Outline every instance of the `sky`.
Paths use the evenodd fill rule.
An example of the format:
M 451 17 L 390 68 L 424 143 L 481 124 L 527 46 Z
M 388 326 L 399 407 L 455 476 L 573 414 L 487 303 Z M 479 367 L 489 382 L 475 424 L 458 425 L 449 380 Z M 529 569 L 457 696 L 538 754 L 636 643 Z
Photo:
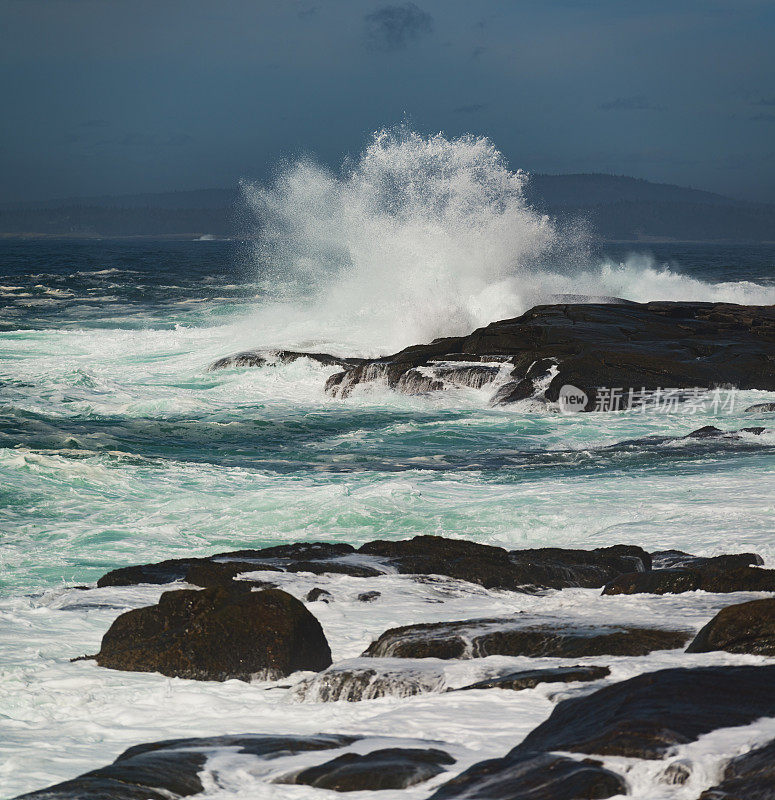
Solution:
M 606 172 L 696 187 L 754 201 L 775 202 L 775 0 L 509 0 L 417 0 L 413 2 L 321 0 L 0 0 L 0 202 L 233 186 L 240 178 L 265 179 L 282 161 L 309 154 L 334 167 L 361 150 L 374 130 L 407 121 L 419 132 L 489 136 L 515 169 L 549 173 Z

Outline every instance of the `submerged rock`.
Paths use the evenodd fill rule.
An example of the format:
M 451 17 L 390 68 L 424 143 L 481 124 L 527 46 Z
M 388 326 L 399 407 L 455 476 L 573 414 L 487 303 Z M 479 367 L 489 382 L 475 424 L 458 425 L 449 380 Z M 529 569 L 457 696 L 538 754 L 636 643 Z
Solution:
M 367 648 L 363 657 L 465 659 L 486 657 L 491 655 L 575 658 L 600 655 L 644 655 L 655 650 L 675 649 L 684 646 L 690 635 L 682 631 L 600 625 L 580 628 L 556 622 L 539 624 L 514 618 L 477 619 L 440 623 L 425 623 L 389 629 Z
M 721 569 L 709 558 L 709 564 L 693 568 L 661 569 L 643 573 L 630 573 L 621 575 L 603 588 L 604 595 L 648 593 L 657 594 L 679 593 L 701 590 L 709 592 L 722 593 L 741 591 L 775 591 L 775 570 L 746 566 L 740 566 L 729 569 Z
M 248 735 L 169 740 L 131 747 L 109 765 L 56 785 L 19 796 L 18 800 L 118 800 L 174 800 L 203 792 L 204 788 L 198 774 L 202 771 L 209 756 L 221 750 L 227 749 L 260 758 L 268 758 L 310 751 L 341 748 L 354 742 L 358 737 L 334 735 L 300 736 Z
M 333 599 L 331 593 L 326 590 L 319 587 L 315 587 L 309 591 L 304 598 L 306 602 L 318 602 L 330 603 Z
M 555 708 L 549 718 L 530 733 L 511 753 L 559 751 L 653 759 L 660 758 L 676 745 L 690 742 L 715 729 L 747 725 L 761 717 L 775 715 L 775 666 L 736 666 L 667 669 L 643 674 L 625 681 L 606 686 L 591 694 L 562 701 Z
M 149 672 L 192 679 L 222 681 L 235 678 L 248 681 L 253 678 L 276 679 L 300 670 L 321 671 L 331 664 L 331 652 L 320 624 L 301 602 L 285 592 L 275 589 L 256 592 L 217 586 L 202 590 L 180 590 L 163 593 L 157 605 L 130 610 L 118 617 L 103 638 L 100 652 L 95 657 L 100 666 L 122 670 Z
M 577 760 L 555 754 L 542 753 L 538 754 L 508 756 L 478 763 L 443 785 L 428 800 L 578 800 L 609 797 L 627 793 L 626 785 L 621 777 L 591 759 Z
M 746 408 L 744 412 L 765 413 L 775 412 L 775 402 L 766 402 L 752 405 Z
M 758 600 L 729 606 L 723 609 L 707 624 L 702 628 L 686 650 L 695 653 L 721 650 L 729 652 L 771 656 L 775 655 L 775 598 Z
M 300 702 L 356 702 L 388 696 L 399 697 L 409 697 L 419 694 L 443 691 L 446 687 L 444 669 L 440 666 L 415 663 L 389 659 L 361 658 L 337 663 L 324 671 L 302 681 L 294 687 L 293 698 Z
M 536 306 L 517 318 L 497 321 L 466 336 L 437 339 L 429 344 L 414 345 L 387 357 L 360 364 L 330 378 L 325 389 L 334 396 L 345 397 L 356 385 L 379 381 L 398 391 L 414 383 L 404 375 L 433 375 L 433 364 L 463 359 L 484 361 L 510 358 L 515 366 L 510 376 L 514 388 L 500 400 L 524 399 L 531 387 L 540 399 L 556 402 L 561 387 L 569 383 L 585 392 L 589 400 L 586 410 L 613 410 L 613 406 L 595 403 L 604 388 L 622 388 L 622 396 L 660 389 L 735 386 L 741 389 L 775 390 L 775 363 L 771 357 L 775 343 L 775 309 L 770 306 L 745 306 L 723 303 L 651 302 L 623 305 L 573 303 Z M 558 367 L 546 386 L 536 383 L 527 375 L 530 364 L 551 359 Z M 445 382 L 437 377 L 423 384 L 423 392 L 446 388 Z
M 583 681 L 587 682 L 601 679 L 610 675 L 610 668 L 603 666 L 570 666 L 541 669 L 523 670 L 480 681 L 461 688 L 460 690 L 483 689 L 496 688 L 500 689 L 517 690 L 532 688 L 542 683 Z
M 367 754 L 347 753 L 320 765 L 308 768 L 278 781 L 284 783 L 301 784 L 340 792 L 397 789 L 403 789 L 428 780 L 445 771 L 444 765 L 454 764 L 455 759 L 446 752 L 436 749 L 384 748 Z
M 775 796 L 775 740 L 766 745 L 732 759 L 725 768 L 722 781 L 717 785 L 704 791 L 698 800 L 773 800 Z
M 682 438 L 687 439 L 700 439 L 729 437 L 740 438 L 740 434 L 745 433 L 750 433 L 758 436 L 765 432 L 766 428 L 760 426 L 756 427 L 746 427 L 732 431 L 724 431 L 712 425 L 708 425 L 691 432 Z
M 208 371 L 212 371 L 234 367 L 261 367 L 273 364 L 288 364 L 300 359 L 307 359 L 325 366 L 334 366 L 351 368 L 362 362 L 362 359 L 354 358 L 340 358 L 329 354 L 282 350 L 267 350 L 255 349 L 238 353 L 218 359 L 209 366 Z

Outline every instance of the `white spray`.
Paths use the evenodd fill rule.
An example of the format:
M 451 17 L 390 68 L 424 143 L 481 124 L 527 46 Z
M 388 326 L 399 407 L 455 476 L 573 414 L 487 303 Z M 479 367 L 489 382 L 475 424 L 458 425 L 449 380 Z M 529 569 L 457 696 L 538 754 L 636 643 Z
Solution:
M 267 287 L 283 304 L 261 310 L 262 333 L 284 346 L 316 343 L 372 354 L 392 352 L 401 347 L 440 336 L 459 335 L 492 321 L 518 315 L 537 302 L 550 302 L 555 294 L 617 295 L 634 300 L 671 299 L 725 299 L 751 302 L 764 288 L 756 285 L 710 285 L 656 267 L 653 262 L 591 265 L 583 229 L 563 227 L 529 207 L 522 192 L 529 176 L 509 170 L 503 156 L 487 138 L 468 135 L 452 140 L 440 134 L 426 137 L 404 127 L 378 131 L 358 159 L 346 162 L 339 175 L 306 159 L 287 167 L 269 187 L 243 182 L 244 197 L 261 224 L 254 247 Z M 770 299 L 758 302 L 775 302 L 775 288 Z

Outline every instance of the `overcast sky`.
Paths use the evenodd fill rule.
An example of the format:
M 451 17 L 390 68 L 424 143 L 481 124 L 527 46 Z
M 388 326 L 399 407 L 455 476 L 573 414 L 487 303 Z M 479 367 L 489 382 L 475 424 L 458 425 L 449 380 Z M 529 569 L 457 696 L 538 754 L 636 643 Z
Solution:
M 333 165 L 360 150 L 372 130 L 409 119 L 419 131 L 486 134 L 505 153 L 513 167 L 542 172 L 610 172 L 699 187 L 753 200 L 775 201 L 775 3 L 771 0 L 510 0 L 422 0 L 384 3 L 341 0 L 0 0 L 0 201 L 229 186 L 241 177 L 262 177 L 281 159 L 308 152 Z

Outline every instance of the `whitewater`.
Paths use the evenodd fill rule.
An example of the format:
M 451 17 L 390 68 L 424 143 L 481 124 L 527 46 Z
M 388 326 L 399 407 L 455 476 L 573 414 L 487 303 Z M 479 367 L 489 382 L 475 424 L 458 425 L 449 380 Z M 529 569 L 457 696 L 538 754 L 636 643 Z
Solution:
M 440 336 L 461 334 L 563 295 L 775 304 L 775 247 L 691 245 L 598 247 L 585 220 L 552 220 L 528 207 L 522 195 L 529 175 L 510 169 L 491 141 L 474 136 L 452 139 L 393 129 L 376 133 L 364 151 L 335 171 L 307 159 L 285 166 L 267 185 L 244 181 L 245 212 L 255 231 L 240 242 L 0 240 L 0 797 L 13 797 L 106 764 L 132 744 L 182 736 L 253 732 L 366 734 L 376 741 L 443 740 L 463 766 L 508 751 L 564 697 L 590 690 L 583 685 L 545 685 L 521 692 L 429 694 L 345 703 L 321 703 L 266 684 L 200 682 L 112 671 L 68 659 L 95 651 L 112 620 L 126 609 L 156 602 L 159 586 L 95 589 L 85 605 L 74 589 L 121 565 L 296 541 L 360 542 L 432 532 L 517 548 L 547 545 L 590 548 L 625 542 L 651 550 L 678 548 L 701 555 L 754 550 L 775 567 L 775 434 L 703 441 L 681 438 L 707 423 L 729 431 L 767 423 L 772 415 L 745 413 L 748 405 L 775 400 L 772 392 L 739 392 L 731 412 L 559 415 L 531 407 L 490 408 L 491 389 L 437 392 L 431 397 L 406 397 L 372 385 L 341 401 L 323 394 L 325 379 L 336 370 L 307 361 L 209 372 L 213 360 L 247 348 L 281 348 L 373 357 Z M 452 582 L 437 596 L 403 576 L 387 576 L 378 604 L 357 603 L 362 578 L 290 575 L 282 579 L 296 596 L 316 585 L 330 590 L 338 602 L 312 604 L 338 659 L 355 657 L 390 625 L 529 611 L 565 619 L 666 620 L 693 632 L 729 600 L 722 595 L 607 598 L 592 590 L 570 590 L 539 598 Z M 616 764 L 636 798 L 693 798 L 713 783 L 728 756 L 774 736 L 775 723 L 767 721 L 684 746 L 677 757 L 698 764 L 687 785 L 660 783 L 661 764 Z M 262 783 L 259 766 L 222 755 L 208 797 L 313 798 L 320 790 Z M 716 653 L 688 656 L 670 651 L 637 658 L 581 659 L 612 666 L 612 681 L 667 665 L 764 662 L 763 658 Z M 476 681 L 488 663 L 447 664 L 443 687 Z M 438 780 L 399 793 L 403 797 L 427 797 Z

